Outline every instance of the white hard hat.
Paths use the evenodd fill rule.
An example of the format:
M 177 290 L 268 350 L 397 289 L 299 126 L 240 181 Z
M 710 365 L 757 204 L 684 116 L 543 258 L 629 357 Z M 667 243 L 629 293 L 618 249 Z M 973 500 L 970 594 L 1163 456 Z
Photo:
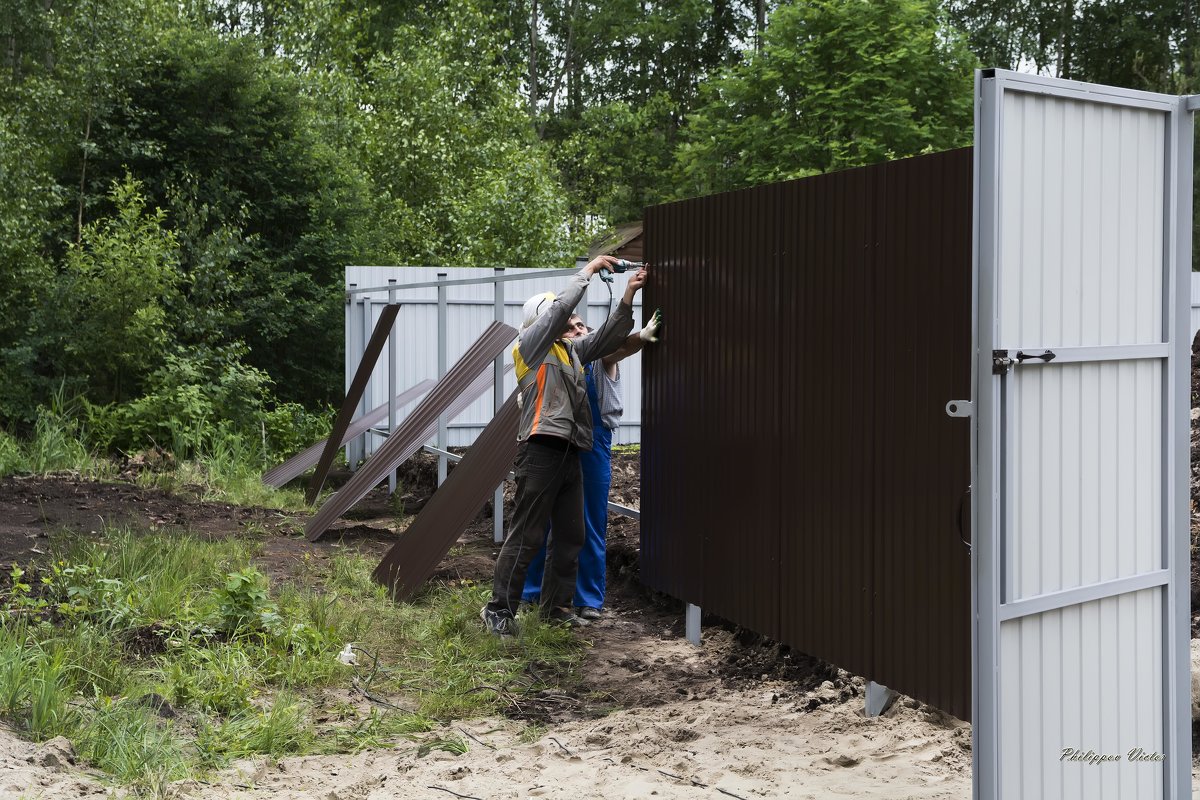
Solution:
M 551 292 L 543 292 L 529 298 L 523 305 L 523 320 L 522 329 L 527 328 L 539 317 L 541 313 L 550 307 L 550 305 L 556 298 L 555 294 Z

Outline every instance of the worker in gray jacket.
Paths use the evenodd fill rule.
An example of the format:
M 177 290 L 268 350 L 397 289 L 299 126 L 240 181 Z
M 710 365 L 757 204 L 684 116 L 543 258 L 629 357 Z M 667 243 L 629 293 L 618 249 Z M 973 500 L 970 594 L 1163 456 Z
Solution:
M 556 533 L 548 550 L 540 600 L 543 616 L 573 626 L 581 623 L 572 610 L 579 551 L 585 539 L 582 477 L 578 452 L 592 449 L 592 421 L 583 366 L 620 348 L 633 325 L 632 300 L 647 278 L 643 269 L 630 278 L 624 296 L 610 316 L 593 334 L 565 339 L 570 315 L 583 297 L 591 277 L 604 269 L 612 271 L 617 259 L 600 255 L 573 277 L 559 297 L 547 292 L 530 298 L 525 304 L 522 330 L 513 351 L 521 410 L 516 465 L 516 492 L 510 532 L 497 559 L 491 600 L 480 612 L 488 631 L 501 636 L 516 635 L 515 615 L 529 564 L 541 546 L 548 521 Z

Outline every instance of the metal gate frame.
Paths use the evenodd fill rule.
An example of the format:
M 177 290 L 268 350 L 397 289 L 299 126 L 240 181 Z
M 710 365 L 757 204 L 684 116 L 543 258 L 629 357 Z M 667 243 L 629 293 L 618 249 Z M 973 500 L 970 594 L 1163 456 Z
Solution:
M 1192 201 L 1192 117 L 1198 99 L 1126 90 L 998 70 L 976 72 L 973 326 L 975 333 L 972 376 L 972 476 L 973 492 L 972 613 L 974 798 L 1001 798 L 1000 751 L 1000 621 L 1144 588 L 1163 587 L 1163 746 L 1164 750 L 1163 797 L 1180 800 L 1191 797 L 1189 614 L 1190 599 L 1189 516 L 1190 292 Z M 1121 358 L 1154 358 L 1162 361 L 1162 485 L 1157 487 L 1162 501 L 1162 562 L 1155 571 L 1017 601 L 1020 607 L 1005 608 L 1003 562 L 1006 540 L 1013 530 L 1011 461 L 1002 457 L 1012 431 L 1003 424 L 1002 378 L 993 375 L 998 279 L 1001 265 L 999 233 L 1002 191 L 1003 98 L 1006 92 L 1022 92 L 1165 112 L 1166 116 L 1163 215 L 1163 291 L 1162 342 L 1156 345 L 1119 345 Z M 1114 357 L 1103 348 L 1077 348 L 1065 358 L 1078 361 Z

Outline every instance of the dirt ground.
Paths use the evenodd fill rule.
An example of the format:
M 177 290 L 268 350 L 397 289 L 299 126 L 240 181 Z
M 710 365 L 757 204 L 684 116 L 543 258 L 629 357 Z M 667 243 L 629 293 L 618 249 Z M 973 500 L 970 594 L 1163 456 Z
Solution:
M 637 581 L 638 525 L 633 519 L 613 515 L 609 531 L 609 591 L 606 617 L 580 634 L 589 644 L 582 669 L 586 691 L 520 702 L 503 717 L 453 724 L 449 731 L 471 739 L 470 751 L 460 757 L 437 751 L 420 757 L 415 743 L 353 756 L 296 758 L 240 763 L 210 784 L 190 783 L 176 787 L 181 797 L 305 798 L 592 797 L 795 797 L 964 798 L 970 795 L 970 726 L 904 697 L 880 719 L 863 716 L 863 680 L 729 626 L 707 625 L 700 649 L 684 639 L 682 605 L 644 590 Z M 87 534 L 113 523 L 190 530 L 204 536 L 252 536 L 262 540 L 261 569 L 287 580 L 304 557 L 324 559 L 343 546 L 382 556 L 403 526 L 384 490 L 372 492 L 315 544 L 302 537 L 305 515 L 203 502 L 122 481 L 102 483 L 66 476 L 0 478 L 0 563 L 24 562 L 45 556 L 50 533 L 64 528 Z M 0 729 L 0 797 L 57 799 L 113 794 L 102 777 L 77 764 L 66 742 L 27 743 Z M 489 508 L 485 508 L 431 580 L 489 582 L 496 553 Z M 405 514 L 416 513 L 433 489 L 434 459 L 422 456 L 407 464 L 400 480 Z M 614 459 L 613 501 L 637 508 L 639 488 L 637 455 L 619 454 Z M 531 743 L 521 736 L 531 722 L 546 726 L 545 734 Z
M 582 668 L 586 692 L 523 701 L 501 717 L 451 724 L 444 733 L 469 738 L 470 751 L 460 756 L 437 751 L 421 755 L 412 742 L 352 756 L 318 756 L 240 762 L 208 783 L 189 782 L 174 787 L 178 796 L 209 800 L 220 798 L 316 798 L 332 800 L 391 798 L 744 798 L 969 798 L 971 793 L 970 725 L 903 696 L 880 718 L 863 715 L 864 680 L 728 625 L 707 618 L 701 648 L 684 639 L 682 605 L 644 589 L 637 581 L 638 525 L 633 519 L 610 516 L 608 614 L 579 634 L 589 643 Z M 406 523 L 382 489 L 375 490 L 315 544 L 302 537 L 306 515 L 204 502 L 137 486 L 127 480 L 101 483 L 65 476 L 0 478 L 0 563 L 23 562 L 45 556 L 50 533 L 64 528 L 88 534 L 111 522 L 190 530 L 204 536 L 252 536 L 262 539 L 261 568 L 280 579 L 289 579 L 304 557 L 322 559 L 347 546 L 381 557 Z M 0 798 L 39 798 L 49 800 L 122 794 L 75 760 L 65 740 L 31 745 L 0 728 Z M 431 580 L 489 582 L 495 557 L 490 510 L 486 507 Z M 417 512 L 433 490 L 435 460 L 420 455 L 404 467 L 400 492 L 406 515 Z M 637 508 L 639 487 L 637 454 L 615 455 L 613 501 Z M 526 741 L 530 721 L 547 727 L 536 741 Z

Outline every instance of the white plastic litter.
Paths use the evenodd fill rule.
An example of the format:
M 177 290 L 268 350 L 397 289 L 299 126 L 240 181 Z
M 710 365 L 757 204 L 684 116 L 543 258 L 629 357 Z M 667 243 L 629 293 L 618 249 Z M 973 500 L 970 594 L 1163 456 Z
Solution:
M 353 645 L 349 642 L 338 655 L 337 659 L 340 663 L 351 666 L 356 666 L 358 663 L 357 657 L 353 650 Z

